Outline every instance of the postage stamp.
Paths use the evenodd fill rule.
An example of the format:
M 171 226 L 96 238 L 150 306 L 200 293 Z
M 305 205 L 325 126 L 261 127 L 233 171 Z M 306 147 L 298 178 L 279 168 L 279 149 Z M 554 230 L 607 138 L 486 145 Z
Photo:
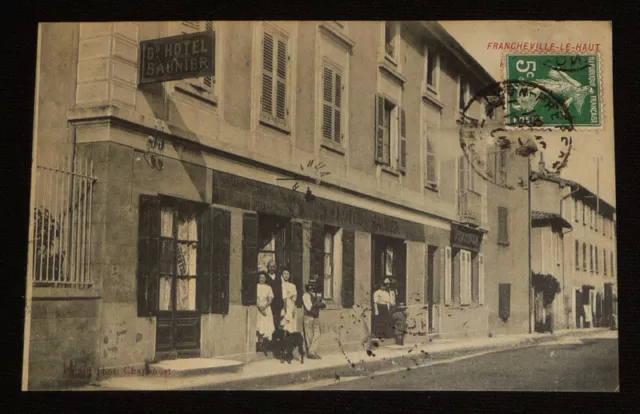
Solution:
M 528 122 L 534 112 L 539 116 L 546 127 L 570 126 L 567 117 L 559 116 L 555 109 L 546 104 L 544 100 L 539 99 L 543 92 L 554 97 L 562 102 L 572 118 L 574 127 L 601 127 L 603 123 L 599 54 L 514 54 L 510 53 L 505 56 L 506 81 L 522 81 L 534 83 L 536 88 L 523 88 L 516 96 L 507 103 L 507 123 Z

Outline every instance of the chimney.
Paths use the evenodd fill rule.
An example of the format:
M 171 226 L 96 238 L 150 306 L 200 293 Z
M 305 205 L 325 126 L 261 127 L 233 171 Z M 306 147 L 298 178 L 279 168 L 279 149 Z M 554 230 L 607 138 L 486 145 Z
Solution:
M 539 173 L 544 174 L 545 174 L 545 163 L 543 157 L 543 152 L 540 152 L 540 160 L 538 165 Z

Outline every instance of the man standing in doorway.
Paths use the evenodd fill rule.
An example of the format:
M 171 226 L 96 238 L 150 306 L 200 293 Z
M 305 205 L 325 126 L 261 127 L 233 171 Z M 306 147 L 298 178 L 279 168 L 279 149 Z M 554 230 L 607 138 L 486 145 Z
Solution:
M 277 274 L 277 266 L 275 261 L 272 260 L 267 263 L 267 271 L 268 275 L 267 279 L 267 283 L 272 289 L 274 297 L 271 306 L 273 316 L 274 326 L 276 330 L 280 329 L 281 314 L 284 304 L 282 296 L 282 281 L 281 276 Z
M 327 307 L 322 300 L 322 296 L 317 293 L 318 291 L 317 280 L 311 279 L 306 286 L 306 292 L 302 297 L 304 308 L 304 334 L 307 351 L 308 359 L 319 359 L 321 358 L 316 351 L 318 345 L 320 334 L 319 311 Z

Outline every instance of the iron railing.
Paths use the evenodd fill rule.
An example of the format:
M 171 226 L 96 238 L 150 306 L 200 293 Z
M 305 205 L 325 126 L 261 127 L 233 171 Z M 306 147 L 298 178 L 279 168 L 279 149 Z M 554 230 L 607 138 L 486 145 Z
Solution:
M 91 213 L 93 186 L 97 179 L 93 175 L 93 162 L 85 160 L 71 160 L 56 159 L 51 166 L 37 165 L 36 174 L 33 217 L 33 233 L 32 280 L 35 286 L 80 287 L 89 287 L 92 282 L 90 270 L 91 244 Z

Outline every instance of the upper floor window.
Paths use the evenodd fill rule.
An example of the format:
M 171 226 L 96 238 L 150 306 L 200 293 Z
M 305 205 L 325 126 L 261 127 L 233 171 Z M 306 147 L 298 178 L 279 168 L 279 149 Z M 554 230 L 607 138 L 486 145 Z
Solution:
M 440 61 L 440 57 L 432 47 L 426 47 L 426 83 L 427 89 L 437 95 L 438 93 L 439 75 Z
M 587 221 L 586 220 L 586 210 L 587 206 L 583 204 L 585 203 L 580 202 L 582 217 L 582 221 L 583 225 L 586 225 Z
M 576 240 L 575 243 L 575 267 L 578 271 L 580 268 L 580 245 L 579 241 Z
M 593 247 L 592 245 L 589 245 L 589 259 L 590 257 L 589 266 L 589 270 L 592 274 L 594 272 Z
M 599 257 L 598 253 L 598 249 L 597 246 L 594 248 L 595 252 L 595 272 L 598 273 L 599 273 L 599 262 L 598 257 Z
M 583 242 L 582 247 L 583 247 L 582 251 L 583 249 L 583 271 L 586 271 L 587 269 L 587 248 L 586 243 Z
M 339 143 L 341 142 L 343 137 L 342 128 L 342 96 L 344 88 L 342 73 L 339 69 L 333 67 L 325 66 L 323 69 L 323 79 L 322 128 L 322 138 Z
M 579 220 L 579 201 L 575 200 L 574 203 L 574 218 L 575 222 L 578 222 Z
M 274 126 L 288 129 L 289 125 L 289 108 L 290 104 L 288 99 L 289 67 L 290 57 L 288 53 L 288 49 L 289 39 L 282 33 L 270 27 L 265 27 L 262 45 L 262 81 L 260 105 L 261 121 Z
M 190 88 L 189 92 L 195 92 L 204 97 L 210 98 L 213 95 L 215 83 L 216 49 L 215 51 L 216 43 L 215 30 L 213 21 L 180 21 L 180 33 L 185 34 L 207 31 L 212 32 L 214 49 L 213 53 L 214 63 L 213 67 L 214 71 L 213 76 L 206 76 L 198 78 L 187 79 L 185 82 Z
M 603 267 L 602 265 L 604 275 L 606 276 L 607 274 L 607 253 L 605 249 L 603 249 Z
M 384 29 L 384 39 L 385 55 L 395 59 L 397 56 L 397 44 L 398 24 L 395 22 L 385 22 Z
M 602 221 L 602 234 L 606 236 L 607 234 L 607 229 L 608 221 L 607 219 L 603 217 L 601 221 Z
M 400 108 L 393 102 L 381 95 L 376 95 L 376 102 L 375 149 L 375 162 L 395 168 L 402 172 L 406 171 L 407 158 L 406 125 L 406 115 L 404 109 Z

